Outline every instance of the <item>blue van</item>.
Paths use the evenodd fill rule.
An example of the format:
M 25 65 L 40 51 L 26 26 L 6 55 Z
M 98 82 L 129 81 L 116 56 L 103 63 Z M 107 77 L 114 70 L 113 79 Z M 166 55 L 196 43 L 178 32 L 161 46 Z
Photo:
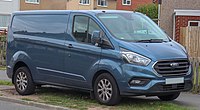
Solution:
M 164 32 L 148 17 L 140 13 L 128 11 L 116 11 L 108 10 L 104 11 L 100 10 L 92 11 L 71 11 L 67 10 L 61 11 L 55 10 L 57 11 L 46 10 L 48 11 L 26 11 L 16 12 L 12 14 L 12 19 L 9 27 L 7 43 L 7 74 L 14 84 L 17 91 L 20 95 L 26 95 L 33 94 L 37 86 L 46 85 L 53 85 L 73 88 L 90 92 L 95 99 L 102 104 L 109 105 L 114 105 L 119 103 L 121 97 L 126 96 L 136 96 L 140 95 L 151 96 L 158 96 L 159 99 L 166 101 L 174 100 L 179 96 L 180 92 L 192 90 L 192 68 L 186 51 L 183 46 L 174 41 Z

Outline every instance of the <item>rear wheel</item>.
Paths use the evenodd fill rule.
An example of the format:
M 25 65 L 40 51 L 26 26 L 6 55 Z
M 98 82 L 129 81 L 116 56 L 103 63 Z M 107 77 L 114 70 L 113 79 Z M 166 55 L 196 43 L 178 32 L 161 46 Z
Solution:
M 94 86 L 94 94 L 97 101 L 102 104 L 109 105 L 114 105 L 118 104 L 120 100 L 120 96 L 119 92 L 118 87 L 114 79 L 111 75 L 107 73 L 102 73 L 104 74 L 99 75 L 96 80 Z
M 171 101 L 176 99 L 176 97 L 177 99 L 180 94 L 180 92 L 176 93 L 175 93 L 168 95 L 166 95 L 158 96 L 159 99 L 165 101 Z
M 21 95 L 29 95 L 34 93 L 35 91 L 35 86 L 32 79 L 31 74 L 28 68 L 26 67 L 22 67 L 18 68 L 15 72 L 14 77 L 14 83 L 16 91 Z

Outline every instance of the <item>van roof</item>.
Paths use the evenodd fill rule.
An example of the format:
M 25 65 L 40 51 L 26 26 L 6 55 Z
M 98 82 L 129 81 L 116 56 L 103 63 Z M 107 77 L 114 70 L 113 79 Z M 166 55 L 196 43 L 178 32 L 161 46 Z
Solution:
M 75 12 L 86 13 L 91 14 L 106 13 L 133 13 L 133 11 L 129 11 L 115 10 L 34 10 L 30 11 L 17 11 L 13 13 L 13 15 L 17 15 L 28 14 L 69 14 L 71 12 Z

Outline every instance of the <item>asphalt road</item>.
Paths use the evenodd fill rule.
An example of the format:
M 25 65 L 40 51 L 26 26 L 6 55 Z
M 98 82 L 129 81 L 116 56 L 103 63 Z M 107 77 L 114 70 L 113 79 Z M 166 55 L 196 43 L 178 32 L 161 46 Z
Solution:
M 4 71 L 0 70 L 0 80 L 5 80 L 10 81 L 12 80 L 8 78 L 6 72 L 7 71 Z
M 195 109 L 200 110 L 200 94 L 196 94 L 186 93 L 184 92 L 180 94 L 180 96 L 175 100 L 171 102 L 175 103 L 179 105 L 182 105 L 188 107 L 194 108 Z M 152 101 L 159 100 L 157 97 L 138 97 L 141 99 L 152 100 Z
M 0 101 L 0 110 L 46 110 L 44 109 L 43 109 L 31 106 L 23 105 L 15 103 L 8 102 L 4 101 Z
M 183 93 L 177 98 L 179 99 L 175 100 L 175 104 L 176 103 L 186 106 L 194 107 L 198 109 L 199 110 L 200 110 L 200 94 L 195 94 L 187 93 Z

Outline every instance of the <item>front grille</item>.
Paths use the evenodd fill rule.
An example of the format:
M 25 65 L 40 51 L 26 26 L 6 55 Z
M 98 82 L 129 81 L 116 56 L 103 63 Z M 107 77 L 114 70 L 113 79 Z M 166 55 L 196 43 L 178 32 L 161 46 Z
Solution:
M 161 88 L 163 91 L 176 90 L 183 90 L 185 86 L 185 84 L 183 83 L 179 84 L 172 84 L 166 85 L 162 85 Z
M 189 70 L 189 66 L 190 64 L 188 60 L 187 59 L 184 59 L 180 60 L 173 60 L 159 61 L 154 65 L 154 69 L 155 69 L 157 73 L 163 76 L 176 76 L 185 75 L 187 74 Z

